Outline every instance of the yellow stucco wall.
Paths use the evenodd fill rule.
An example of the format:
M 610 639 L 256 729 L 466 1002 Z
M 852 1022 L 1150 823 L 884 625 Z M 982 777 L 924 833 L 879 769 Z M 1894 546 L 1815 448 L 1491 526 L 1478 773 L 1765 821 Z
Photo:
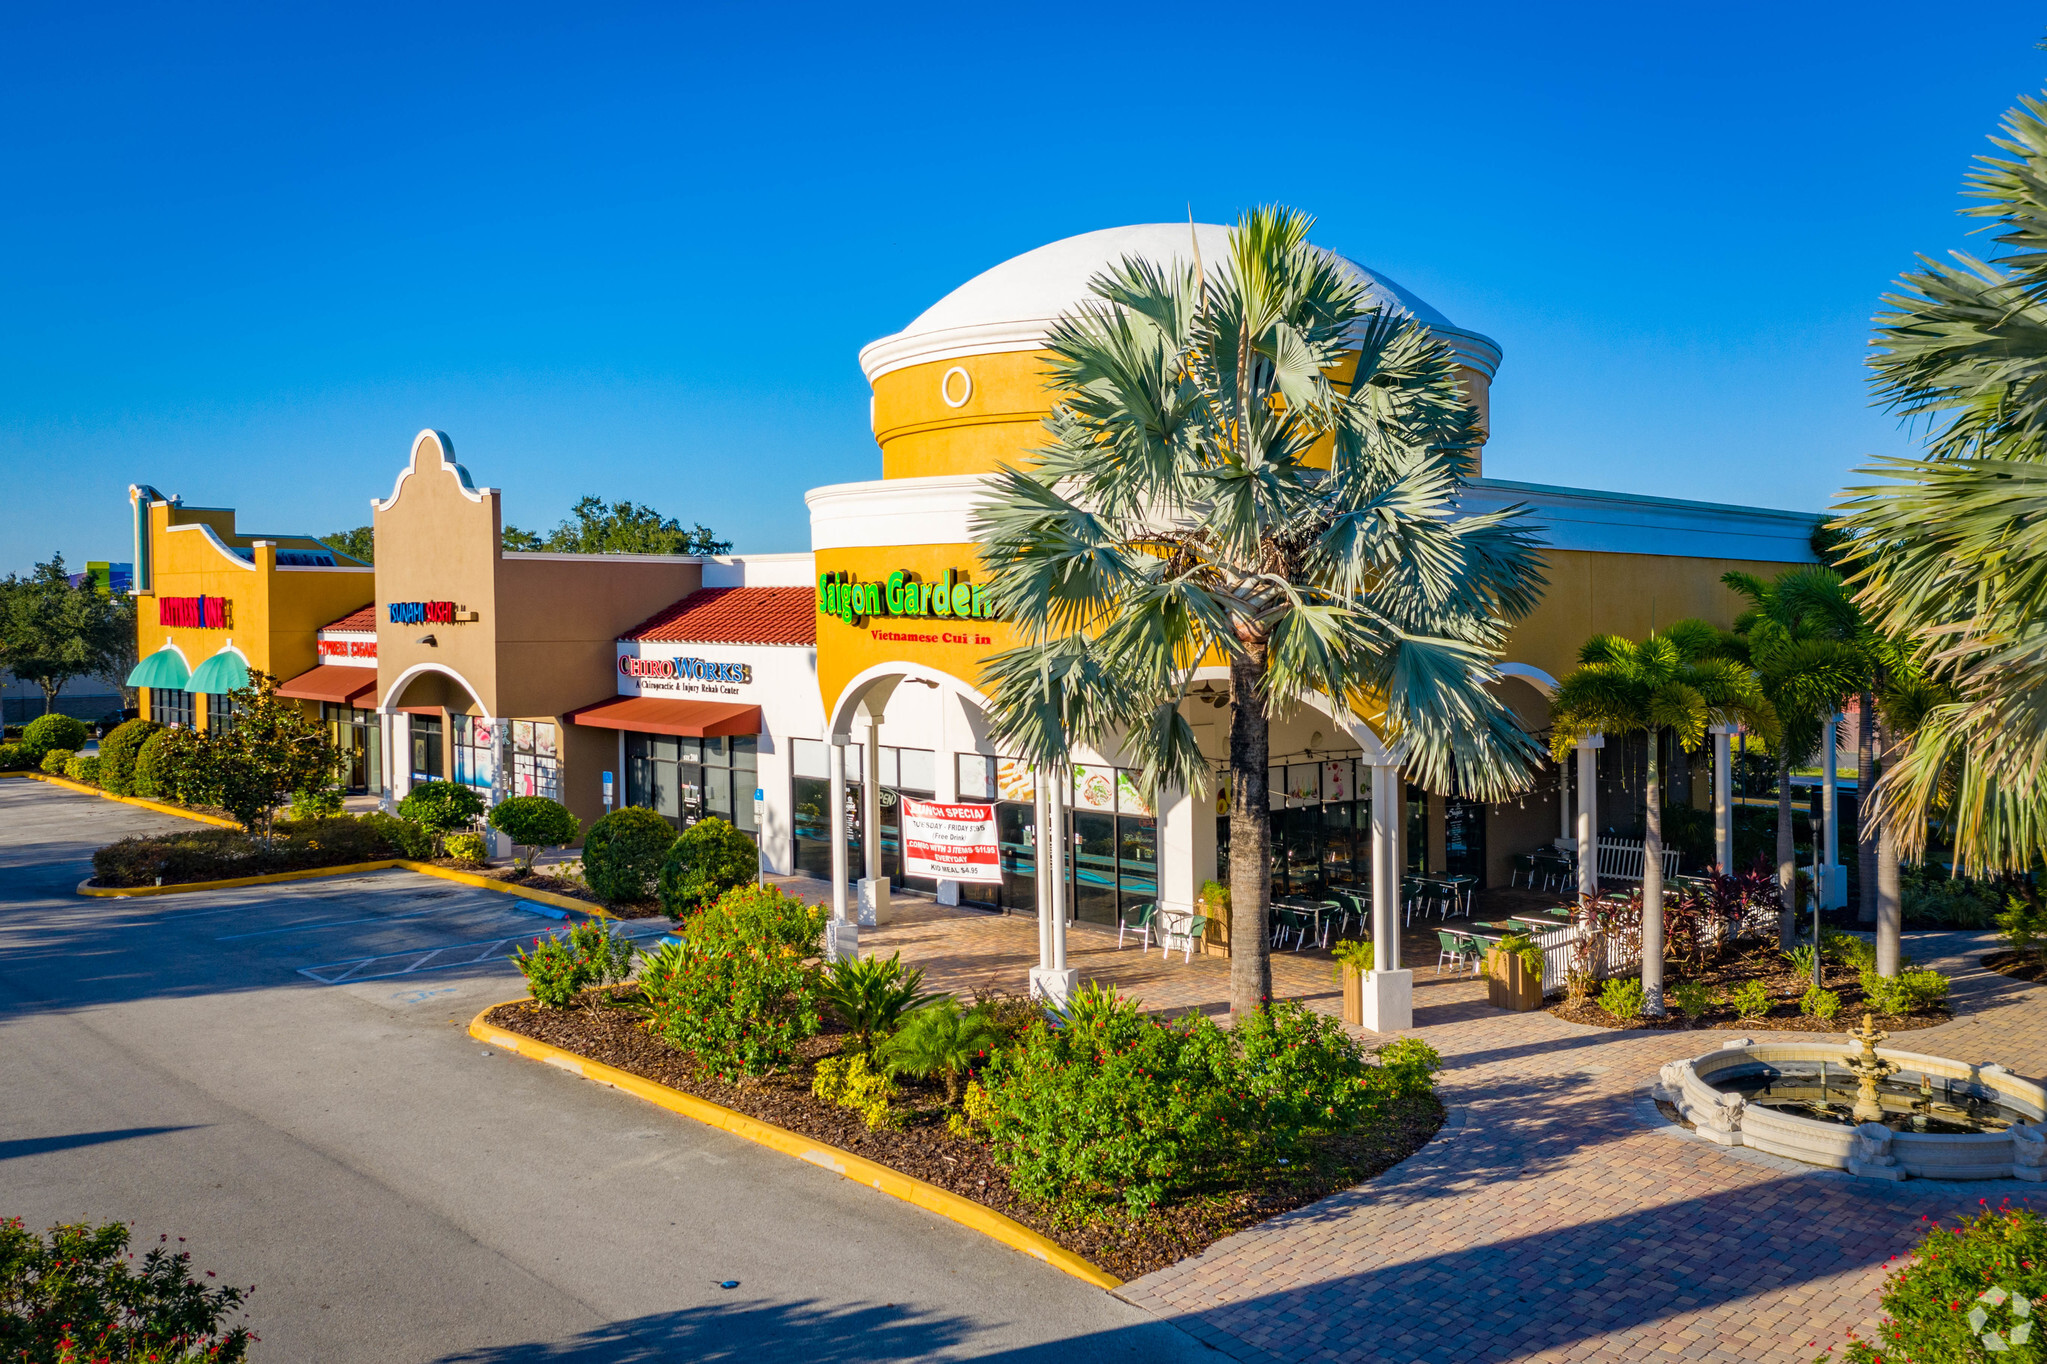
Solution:
M 140 658 L 158 650 L 167 639 L 179 646 L 192 670 L 231 642 L 248 659 L 248 665 L 286 680 L 317 665 L 316 632 L 320 627 L 372 601 L 374 573 L 368 568 L 278 568 L 276 549 L 325 549 L 312 537 L 263 535 L 237 532 L 232 509 L 179 507 L 158 501 L 147 508 L 151 591 L 137 594 L 137 645 Z M 231 626 L 222 629 L 161 626 L 158 597 L 223 597 L 231 603 Z M 255 547 L 253 564 L 223 552 L 199 527 L 210 526 L 228 546 Z M 204 702 L 195 704 L 197 724 L 205 726 Z
M 881 375 L 873 383 L 873 430 L 883 456 L 884 479 L 984 473 L 1019 462 L 1046 439 L 1042 423 L 1051 406 L 1044 379 L 1050 356 L 1044 351 L 1019 351 L 955 357 L 902 368 Z M 1489 418 L 1489 380 L 1473 370 L 1459 370 L 1467 398 L 1476 405 L 1482 429 Z M 953 369 L 963 370 L 971 382 L 964 404 L 950 407 L 942 390 Z M 1353 354 L 1332 375 L 1339 382 L 1348 382 L 1358 363 Z M 1327 440 L 1310 453 L 1308 462 L 1319 467 L 1328 463 Z M 950 396 L 959 399 L 963 385 L 956 375 L 950 377 Z

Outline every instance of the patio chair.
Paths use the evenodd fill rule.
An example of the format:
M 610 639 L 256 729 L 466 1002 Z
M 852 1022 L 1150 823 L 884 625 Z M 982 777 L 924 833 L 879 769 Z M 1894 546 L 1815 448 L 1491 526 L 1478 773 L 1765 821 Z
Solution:
M 1538 875 L 1541 870 L 1538 859 L 1534 854 L 1520 854 L 1513 857 L 1511 862 L 1509 888 L 1514 888 L 1522 877 L 1527 877 L 1529 889 L 1534 889 Z
M 1473 936 L 1460 936 L 1462 954 L 1469 960 L 1473 973 L 1478 974 L 1483 973 L 1486 948 Z
M 1440 975 L 1443 965 L 1447 962 L 1461 969 L 1466 959 L 1466 950 L 1465 945 L 1468 940 L 1447 930 L 1438 930 L 1439 946 L 1439 958 L 1435 973 Z
M 1125 907 L 1119 914 L 1118 951 L 1123 946 L 1125 934 L 1129 932 L 1138 932 L 1141 937 L 1141 949 L 1146 949 L 1153 944 L 1155 918 L 1157 911 L 1156 901 L 1147 901 Z
M 1276 903 L 1273 908 L 1275 930 L 1274 945 L 1284 947 L 1286 935 L 1293 934 L 1296 940 L 1295 951 L 1299 951 L 1311 926 L 1311 918 L 1300 909 L 1290 904 Z
M 1183 921 L 1185 925 L 1184 937 L 1178 929 L 1174 929 L 1171 935 L 1162 939 L 1162 960 L 1169 959 L 1172 944 L 1170 936 L 1183 936 L 1183 964 L 1191 962 L 1192 947 L 1204 939 L 1208 916 L 1195 914 Z

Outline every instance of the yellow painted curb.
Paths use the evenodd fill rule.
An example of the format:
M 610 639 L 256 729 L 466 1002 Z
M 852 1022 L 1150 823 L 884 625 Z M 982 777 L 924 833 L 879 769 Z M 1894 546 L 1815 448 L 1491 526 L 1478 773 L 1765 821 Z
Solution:
M 941 1215 L 1101 1289 L 1114 1290 L 1123 1282 L 1054 1242 L 990 1208 L 870 1160 L 594 1060 L 487 1024 L 486 1015 L 499 1005 L 490 1005 L 474 1017 L 467 1032 L 478 1040 L 622 1090 L 682 1116 L 721 1129 Z
M 156 886 L 128 887 L 99 887 L 81 881 L 75 891 L 82 896 L 97 898 L 146 897 L 341 876 L 388 869 L 401 869 L 515 896 L 601 918 L 616 918 L 601 906 L 565 896 L 452 869 L 405 859 L 381 860 L 244 877 Z
M 230 819 L 206 814 L 140 797 L 121 796 L 97 787 L 52 774 L 35 771 L 0 773 L 3 777 L 23 777 L 56 785 L 78 792 L 94 795 L 104 799 L 232 830 L 239 830 L 242 826 Z

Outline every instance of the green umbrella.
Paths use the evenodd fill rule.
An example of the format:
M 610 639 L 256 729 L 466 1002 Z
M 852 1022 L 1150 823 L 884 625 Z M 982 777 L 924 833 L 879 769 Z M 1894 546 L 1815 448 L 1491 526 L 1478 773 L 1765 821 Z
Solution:
M 187 690 L 212 695 L 223 695 L 250 686 L 249 674 L 243 657 L 225 646 L 221 651 L 208 658 L 191 674 Z
M 186 689 L 190 674 L 183 659 L 173 647 L 166 645 L 143 660 L 130 671 L 125 682 L 126 686 L 178 690 Z

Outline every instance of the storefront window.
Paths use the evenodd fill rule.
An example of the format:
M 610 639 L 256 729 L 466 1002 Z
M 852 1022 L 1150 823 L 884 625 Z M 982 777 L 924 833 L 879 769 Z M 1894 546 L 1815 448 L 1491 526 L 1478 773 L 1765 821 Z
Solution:
M 757 784 L 757 738 L 753 736 L 694 738 L 626 732 L 626 804 L 654 810 L 681 828 L 712 815 L 726 820 L 742 831 L 758 837 L 752 797 Z
M 830 746 L 822 741 L 791 739 L 792 783 L 793 866 L 801 873 L 827 881 L 831 880 Z M 845 805 L 839 816 L 844 822 L 848 840 L 848 876 L 857 879 L 862 873 L 864 858 L 860 834 L 858 773 L 862 770 L 862 745 L 848 745 L 844 755 L 847 776 Z
M 151 720 L 163 726 L 180 725 L 190 728 L 194 723 L 195 715 L 194 695 L 187 691 L 152 687 L 150 691 Z
M 330 737 L 341 754 L 342 761 L 339 780 L 344 794 L 361 794 L 380 789 L 382 783 L 380 729 L 375 711 L 322 702 L 322 714 L 328 725 Z
M 1074 769 L 1068 816 L 1066 874 L 1069 878 L 1069 902 L 1074 919 L 1113 925 L 1120 911 L 1157 898 L 1156 817 L 1137 789 L 1135 770 L 1081 764 Z
M 556 800 L 561 800 L 561 783 L 557 747 L 557 729 L 552 721 L 513 720 L 510 724 L 508 763 L 513 794 L 524 796 L 541 796 Z
M 412 714 L 409 718 L 411 754 L 411 779 L 414 783 L 444 780 L 443 752 L 444 734 L 441 716 Z
M 453 762 L 453 780 L 479 790 L 487 799 L 497 780 L 503 725 L 486 717 L 454 715 L 450 717 L 450 734 Z
M 238 713 L 238 708 L 232 696 L 209 694 L 207 698 L 208 728 L 211 733 L 224 734 L 232 730 Z
M 1481 802 L 1453 796 L 1445 801 L 1445 870 L 1447 874 L 1474 877 L 1480 890 L 1485 887 L 1485 808 Z

